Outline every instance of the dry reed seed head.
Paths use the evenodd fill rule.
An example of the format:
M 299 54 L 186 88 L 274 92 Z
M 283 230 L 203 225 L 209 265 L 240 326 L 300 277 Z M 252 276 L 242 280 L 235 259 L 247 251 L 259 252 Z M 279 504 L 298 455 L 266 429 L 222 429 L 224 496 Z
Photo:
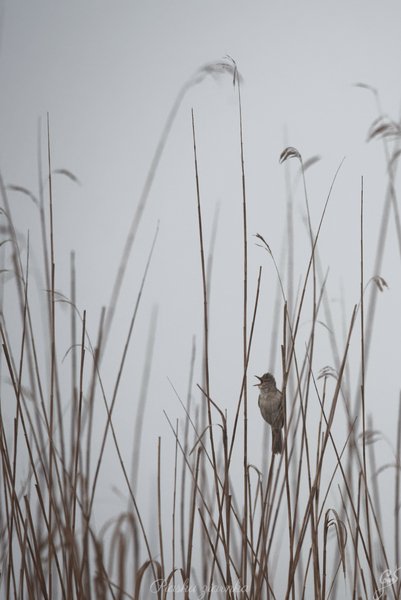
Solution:
M 82 185 L 81 184 L 80 180 L 76 177 L 76 175 L 69 170 L 62 168 L 58 169 L 55 169 L 51 172 L 54 174 L 58 174 L 63 175 L 65 176 L 78 185 Z
M 9 239 L 4 240 L 0 243 L 0 247 L 9 242 L 13 243 L 17 243 L 12 239 L 8 238 Z
M 378 275 L 371 277 L 371 281 L 375 283 L 375 284 L 381 292 L 383 292 L 385 287 L 386 288 L 389 289 L 389 287 L 385 279 L 382 277 Z
M 302 159 L 301 155 L 298 150 L 294 147 L 289 146 L 284 149 L 280 155 L 279 161 L 280 165 L 288 159 L 293 158 L 297 158 L 302 164 Z
M 327 378 L 328 377 L 332 377 L 335 379 L 339 378 L 338 377 L 338 373 L 333 367 L 329 366 L 324 366 L 319 372 L 317 379 Z
M 269 246 L 263 237 L 258 233 L 254 236 L 262 241 L 263 245 L 259 244 L 256 244 L 260 247 L 262 247 L 266 249 L 271 256 L 272 254 L 272 252 Z
M 39 206 L 39 201 L 31 191 L 24 187 L 17 185 L 9 184 L 11 185 L 6 186 L 6 189 L 11 191 L 15 191 L 21 193 L 26 196 L 27 196 L 33 201 L 36 206 Z
M 232 77 L 234 86 L 238 81 L 241 83 L 243 82 L 243 78 L 238 71 L 237 66 L 235 62 L 231 57 L 227 56 L 223 60 L 214 62 L 208 63 L 199 68 L 198 72 L 204 76 L 209 75 L 216 79 L 217 79 L 228 74 Z
M 343 520 L 339 516 L 336 510 L 330 507 L 325 514 L 325 520 L 324 525 L 325 529 L 325 533 L 328 533 L 329 529 L 334 527 L 335 532 L 338 545 L 338 548 L 343 569 L 344 577 L 346 570 L 346 561 L 345 550 L 347 542 L 347 528 Z M 333 513 L 334 516 L 330 518 L 330 513 Z
M 394 121 L 387 116 L 384 115 L 374 120 L 368 132 L 367 137 L 367 141 L 371 141 L 372 139 L 389 137 L 392 138 L 397 138 L 401 136 L 401 129 L 400 124 Z
M 373 94 L 377 96 L 378 94 L 378 93 L 377 89 L 372 86 L 371 85 L 360 82 L 356 83 L 355 82 L 354 86 L 363 89 L 365 89 L 372 92 Z
M 384 439 L 384 437 L 381 431 L 372 429 L 368 429 L 364 432 L 360 433 L 358 437 L 360 442 L 365 444 L 366 445 L 374 444 L 375 443 L 380 440 Z
M 233 68 L 233 85 L 235 88 L 236 83 L 241 83 L 239 79 L 239 75 L 237 66 L 236 62 L 231 56 L 227 54 L 225 57 L 227 59 L 232 62 Z

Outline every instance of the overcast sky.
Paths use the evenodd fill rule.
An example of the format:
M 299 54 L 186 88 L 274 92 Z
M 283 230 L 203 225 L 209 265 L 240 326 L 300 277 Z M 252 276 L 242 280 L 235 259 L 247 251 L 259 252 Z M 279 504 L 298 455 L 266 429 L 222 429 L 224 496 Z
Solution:
M 56 288 L 68 295 L 70 250 L 76 250 L 79 308 L 88 310 L 88 329 L 94 338 L 102 306 L 108 303 L 126 236 L 164 123 L 181 87 L 200 66 L 228 55 L 234 58 L 242 75 L 245 163 L 249 218 L 249 288 L 252 307 L 259 265 L 263 266 L 262 293 L 249 374 L 260 374 L 273 364 L 280 382 L 280 337 L 272 357 L 270 347 L 276 280 L 272 263 L 251 236 L 258 232 L 266 238 L 278 261 L 288 241 L 285 236 L 286 168 L 277 161 L 285 145 L 296 146 L 305 160 L 318 154 L 322 159 L 306 172 L 313 225 L 315 229 L 336 169 L 345 157 L 329 206 L 319 248 L 324 272 L 329 267 L 328 294 L 336 319 L 338 339 L 343 340 L 341 297 L 347 321 L 359 297 L 359 200 L 361 175 L 365 178 L 366 279 L 372 276 L 381 209 L 385 198 L 386 172 L 381 141 L 366 142 L 367 131 L 378 114 L 372 93 L 353 84 L 361 82 L 378 88 L 384 112 L 398 119 L 401 85 L 399 74 L 401 5 L 397 0 L 277 1 L 94 1 L 72 0 L 68 2 L 3 0 L 1 16 L 0 67 L 0 170 L 6 184 L 25 186 L 37 195 L 37 136 L 39 119 L 44 140 L 46 113 L 50 119 L 52 166 L 69 170 L 79 179 L 80 185 L 63 176 L 54 177 Z M 186 93 L 166 145 L 132 253 L 111 338 L 104 376 L 110 391 L 150 246 L 159 221 L 160 230 L 116 412 L 116 424 L 129 462 L 134 418 L 149 327 L 154 308 L 158 307 L 156 338 L 143 441 L 151 463 L 156 464 L 156 436 L 171 438 L 162 413 L 164 408 L 174 420 L 183 413 L 166 378 L 185 396 L 193 335 L 197 337 L 196 381 L 201 382 L 202 303 L 190 108 L 195 114 L 206 248 L 210 248 L 213 220 L 219 212 L 211 295 L 211 392 L 223 408 L 233 411 L 241 381 L 242 279 L 241 187 L 237 104 L 230 77 L 208 78 Z M 380 296 L 367 396 L 377 426 L 394 440 L 394 421 L 398 407 L 401 318 L 400 313 L 399 256 L 391 224 L 382 275 L 391 289 Z M 305 206 L 296 166 L 291 164 L 290 177 L 293 186 L 296 254 L 295 285 L 306 268 L 309 246 L 304 222 Z M 11 191 L 10 197 L 18 230 L 25 235 L 30 230 L 33 260 L 40 261 L 40 237 L 35 206 L 28 198 Z M 250 420 L 254 432 L 251 461 L 259 462 L 263 427 L 257 408 L 255 388 L 250 388 Z M 323 328 L 314 370 L 334 363 Z M 383 444 L 383 462 L 391 451 Z M 60 312 L 60 327 L 69 317 Z

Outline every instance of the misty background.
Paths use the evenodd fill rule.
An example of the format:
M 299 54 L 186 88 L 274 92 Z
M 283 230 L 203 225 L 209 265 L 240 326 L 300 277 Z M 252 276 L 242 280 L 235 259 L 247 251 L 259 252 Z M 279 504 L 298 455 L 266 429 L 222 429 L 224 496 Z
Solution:
M 62 173 L 53 175 L 56 289 L 70 296 L 70 251 L 75 250 L 78 310 L 86 310 L 88 334 L 95 340 L 102 307 L 107 306 L 128 231 L 164 124 L 182 86 L 204 65 L 230 56 L 235 59 L 242 81 L 245 168 L 248 209 L 249 276 L 249 319 L 252 313 L 259 265 L 263 268 L 260 300 L 249 367 L 250 462 L 260 466 L 269 450 L 252 377 L 272 368 L 281 386 L 281 323 L 275 347 L 270 344 L 278 282 L 270 256 L 256 245 L 256 232 L 264 236 L 284 273 L 289 242 L 286 231 L 286 210 L 290 191 L 294 213 L 294 282 L 296 291 L 310 254 L 302 182 L 297 161 L 280 165 L 278 159 L 285 146 L 295 146 L 304 158 L 321 157 L 305 172 L 313 228 L 315 232 L 335 173 L 345 157 L 330 199 L 318 246 L 323 273 L 328 273 L 327 294 L 335 319 L 335 334 L 342 348 L 354 305 L 359 302 L 359 231 L 361 176 L 364 180 L 365 212 L 365 279 L 381 274 L 390 288 L 378 297 L 366 387 L 366 406 L 383 438 L 376 443 L 381 464 L 392 462 L 400 385 L 401 292 L 398 248 L 391 218 L 381 273 L 374 272 L 379 225 L 387 186 L 386 165 L 381 140 L 366 141 L 368 129 L 379 114 L 373 93 L 354 84 L 370 84 L 380 93 L 381 111 L 397 121 L 401 94 L 399 72 L 401 7 L 398 1 L 304 2 L 141 2 L 71 1 L 67 3 L 8 1 L 1 2 L 0 59 L 0 171 L 6 186 L 21 186 L 38 194 L 38 143 L 46 176 L 46 118 L 49 114 L 52 169 L 67 169 L 78 181 Z M 173 469 L 174 438 L 163 411 L 174 421 L 185 416 L 173 388 L 185 401 L 194 338 L 196 346 L 193 403 L 202 402 L 195 384 L 202 383 L 203 310 L 191 121 L 194 109 L 206 254 L 210 253 L 216 224 L 210 294 L 210 369 L 212 398 L 233 418 L 242 379 L 242 200 L 237 98 L 230 75 L 207 76 L 185 94 L 167 140 L 132 251 L 101 370 L 109 400 L 156 227 L 160 227 L 112 419 L 129 469 L 132 458 L 134 424 L 140 404 L 144 368 L 151 368 L 143 415 L 139 479 L 139 504 L 147 522 L 153 518 L 148 502 L 154 496 L 158 436 L 162 437 L 166 488 Z M 32 301 L 37 311 L 46 293 L 42 269 L 41 240 L 37 207 L 27 195 L 11 189 L 8 197 L 19 234 L 30 237 Z M 110 443 L 96 498 L 99 524 L 125 507 L 127 500 L 114 449 Z M 334 365 L 327 329 L 320 327 L 313 367 L 316 376 L 325 365 Z M 68 352 L 68 307 L 57 308 L 58 361 Z M 352 392 L 357 392 L 359 365 L 359 338 L 356 334 L 351 354 Z M 152 329 L 154 338 L 151 364 L 145 359 Z M 5 309 L 9 319 L 15 309 L 11 296 Z M 100 403 L 96 413 L 104 424 L 105 411 Z M 68 354 L 61 369 L 69 379 Z M 310 314 L 303 315 L 306 339 Z M 2 248 L 5 267 L 9 250 Z M 4 291 L 11 284 L 3 278 Z

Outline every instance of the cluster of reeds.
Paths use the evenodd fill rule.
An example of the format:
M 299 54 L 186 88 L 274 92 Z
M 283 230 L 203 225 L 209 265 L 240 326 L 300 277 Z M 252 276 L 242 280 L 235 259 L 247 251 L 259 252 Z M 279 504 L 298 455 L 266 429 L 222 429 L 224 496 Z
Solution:
M 371 339 L 377 296 L 387 285 L 380 273 L 387 228 L 392 210 L 401 247 L 401 232 L 394 180 L 398 155 L 399 125 L 383 117 L 373 124 L 369 137 L 382 137 L 388 166 L 388 185 L 373 276 L 366 278 L 364 259 L 364 186 L 360 187 L 360 293 L 348 318 L 345 344 L 333 332 L 332 319 L 319 257 L 319 240 L 337 173 L 332 181 L 317 228 L 311 223 L 305 174 L 308 166 L 297 149 L 288 146 L 279 159 L 297 161 L 302 176 L 310 247 L 298 299 L 289 302 L 283 275 L 264 236 L 257 232 L 257 240 L 276 269 L 281 308 L 275 318 L 281 325 L 282 390 L 285 399 L 284 454 L 268 456 L 266 466 L 248 463 L 248 369 L 259 302 L 262 268 L 256 282 L 249 282 L 246 174 L 244 156 L 241 85 L 235 62 L 230 59 L 203 67 L 184 85 L 169 116 L 132 223 L 117 274 L 109 307 L 102 312 L 96 341 L 91 340 L 86 329 L 86 314 L 76 306 L 75 271 L 72 259 L 70 293 L 63 295 L 56 291 L 57 266 L 54 255 L 53 200 L 50 134 L 47 141 L 48 186 L 39 190 L 38 197 L 15 185 L 13 191 L 30 195 L 37 205 L 42 229 L 46 320 L 42 335 L 30 301 L 30 270 L 29 239 L 23 252 L 12 218 L 7 187 L 1 182 L 1 248 L 9 248 L 2 275 L 12 274 L 12 283 L 1 291 L 0 510 L 0 589 L 3 598 L 101 598 L 270 598 L 399 598 L 401 588 L 396 574 L 400 561 L 400 492 L 401 412 L 398 419 L 392 512 L 394 539 L 384 536 L 381 493 L 377 481 L 376 436 L 365 410 L 366 355 Z M 236 404 L 229 415 L 211 395 L 209 372 L 208 266 L 205 254 L 196 136 L 196 115 L 192 114 L 192 128 L 199 245 L 203 290 L 203 360 L 202 385 L 196 386 L 193 359 L 181 426 L 168 419 L 176 450 L 171 462 L 163 457 L 159 438 L 157 492 L 151 512 L 157 522 L 158 540 L 151 539 L 143 516 L 135 472 L 130 476 L 112 419 L 128 349 L 156 239 L 154 239 L 125 340 L 123 352 L 111 398 L 105 394 L 102 375 L 107 366 L 107 345 L 127 264 L 165 142 L 185 92 L 208 75 L 230 74 L 238 100 L 238 150 L 241 158 L 243 234 L 243 374 Z M 129 508 L 103 527 L 94 521 L 94 504 L 107 439 L 111 438 L 126 485 Z M 60 384 L 60 356 L 57 335 L 57 306 L 61 302 L 70 306 L 70 341 L 71 375 L 69 389 Z M 316 327 L 323 313 L 329 331 L 333 357 L 332 365 L 315 373 Z M 349 369 L 349 349 L 358 329 L 360 342 L 359 364 L 351 381 Z M 300 321 L 307 313 L 311 325 L 305 345 L 298 344 Z M 335 426 L 340 405 L 345 415 L 345 435 L 338 439 Z M 94 405 L 104 404 L 104 423 L 94 418 Z M 171 488 L 162 488 L 162 470 L 170 469 Z M 201 402 L 196 408 L 189 402 L 195 387 Z M 164 510 L 167 495 L 171 500 L 172 512 Z

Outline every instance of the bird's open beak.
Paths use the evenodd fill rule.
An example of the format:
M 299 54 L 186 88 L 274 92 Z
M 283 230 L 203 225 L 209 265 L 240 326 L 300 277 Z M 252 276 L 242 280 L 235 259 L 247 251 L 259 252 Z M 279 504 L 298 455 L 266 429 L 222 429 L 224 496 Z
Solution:
M 262 377 L 258 376 L 255 375 L 256 378 L 259 379 L 259 383 L 254 384 L 254 386 L 259 386 L 261 383 L 261 378 Z

